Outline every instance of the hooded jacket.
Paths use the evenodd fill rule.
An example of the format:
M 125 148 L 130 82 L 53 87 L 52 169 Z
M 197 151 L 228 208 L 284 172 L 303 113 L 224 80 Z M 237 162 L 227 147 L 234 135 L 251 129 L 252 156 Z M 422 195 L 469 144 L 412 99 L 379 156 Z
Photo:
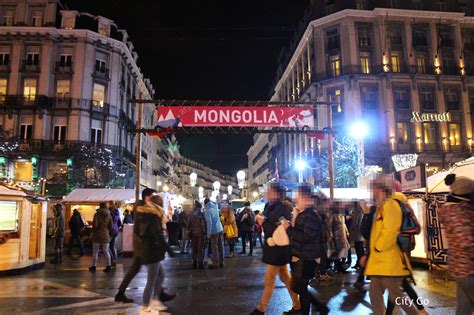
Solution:
M 406 197 L 401 193 L 394 193 L 391 197 L 385 200 L 382 205 L 378 206 L 374 215 L 374 219 L 371 230 L 370 241 L 370 253 L 365 271 L 365 275 L 372 276 L 407 276 L 411 274 L 411 266 L 407 255 L 401 251 L 398 245 L 397 240 L 402 221 L 402 210 L 398 201 L 406 203 Z
M 92 234 L 92 239 L 93 243 L 98 243 L 102 244 L 110 242 L 110 232 L 113 231 L 112 219 L 110 215 L 109 209 L 105 208 L 99 208 L 94 215 L 93 219 Z
M 213 234 L 219 233 L 223 231 L 223 227 L 220 218 L 216 203 L 211 201 L 205 206 L 205 209 L 204 214 L 207 226 L 207 233 L 212 235 Z
M 240 232 L 245 233 L 253 232 L 255 228 L 255 224 L 256 220 L 254 212 L 248 207 L 245 207 L 239 214 L 237 220 Z M 244 215 L 248 215 L 245 217 L 244 219 Z
M 278 226 L 279 219 L 283 217 L 287 220 L 291 220 L 291 212 L 290 208 L 278 200 L 277 202 L 272 203 L 268 204 L 265 208 L 264 214 L 266 218 L 263 224 L 263 227 L 265 239 L 263 250 L 262 262 L 271 265 L 277 266 L 281 266 L 285 265 L 289 263 L 291 259 L 291 246 L 269 246 L 267 239 L 271 237 Z
M 171 249 L 164 237 L 162 222 L 162 218 L 158 216 L 163 213 L 161 207 L 155 204 L 146 204 L 142 202 L 139 202 L 136 207 L 134 217 L 133 236 L 134 256 L 139 257 L 142 264 L 146 265 L 162 261 L 165 257 L 165 251 L 173 254 Z
M 72 235 L 79 235 L 84 227 L 85 226 L 81 216 L 78 210 L 74 209 L 73 214 L 69 222 L 69 227 Z

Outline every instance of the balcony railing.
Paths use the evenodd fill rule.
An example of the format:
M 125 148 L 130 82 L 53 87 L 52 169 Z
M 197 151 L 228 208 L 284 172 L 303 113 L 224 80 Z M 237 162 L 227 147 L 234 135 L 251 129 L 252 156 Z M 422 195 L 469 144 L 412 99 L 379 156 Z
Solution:
M 56 62 L 55 71 L 57 73 L 68 74 L 72 74 L 73 72 L 73 62 L 66 62 L 68 63 L 60 62 Z
M 95 66 L 93 76 L 97 78 L 108 80 L 109 78 L 109 69 L 108 69 L 104 67 Z
M 50 98 L 43 95 L 30 95 L 26 96 L 22 95 L 0 95 L 0 108 L 3 107 L 14 109 L 27 109 L 33 107 L 47 109 L 51 107 L 51 103 Z
M 392 71 L 392 65 L 388 64 L 387 66 L 379 65 L 371 65 L 368 70 L 360 65 L 354 65 L 342 66 L 336 71 L 332 69 L 325 72 L 313 73 L 312 78 L 312 82 L 317 82 L 337 77 L 348 75 L 377 75 L 386 73 L 403 74 L 408 74 L 433 75 L 437 74 L 435 71 L 435 67 L 431 65 L 426 65 L 422 67 L 414 65 L 409 66 L 401 63 L 398 67 L 398 71 Z M 453 70 L 448 71 L 448 73 L 444 72 L 440 68 L 440 75 L 461 75 L 461 70 L 457 67 Z M 465 69 L 467 75 L 474 75 L 474 69 Z
M 101 101 L 91 100 L 90 103 L 90 110 L 94 112 L 105 113 L 103 114 L 108 114 L 110 109 L 110 105 Z
M 40 63 L 39 61 L 35 62 L 33 62 L 30 60 L 22 60 L 21 67 L 21 72 L 38 73 L 40 72 Z
M 85 141 L 75 141 L 73 140 L 61 141 L 34 139 L 21 139 L 17 138 L 1 139 L 0 137 L 0 143 L 5 142 L 12 144 L 16 143 L 16 147 L 8 152 L 11 153 L 46 154 L 64 154 L 69 155 L 73 152 L 76 152 L 84 146 L 92 153 L 93 153 L 100 149 L 109 149 L 115 157 L 124 158 L 131 162 L 135 163 L 135 155 L 122 146 L 99 144 L 95 144 Z
M 10 63 L 8 62 L 6 63 L 0 64 L 0 73 L 9 73 L 11 70 Z
M 136 125 L 133 120 L 129 117 L 128 116 L 123 110 L 120 110 L 119 117 L 119 121 L 122 121 L 125 127 L 125 129 L 136 129 Z

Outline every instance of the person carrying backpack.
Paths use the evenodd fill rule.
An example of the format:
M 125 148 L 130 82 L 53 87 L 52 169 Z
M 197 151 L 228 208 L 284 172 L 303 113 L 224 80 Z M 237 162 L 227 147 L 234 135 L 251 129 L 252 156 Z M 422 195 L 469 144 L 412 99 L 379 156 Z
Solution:
M 369 293 L 373 311 L 375 315 L 384 315 L 386 310 L 383 295 L 387 289 L 389 293 L 389 300 L 394 303 L 397 300 L 404 299 L 408 300 L 410 299 L 402 289 L 402 284 L 405 278 L 411 275 L 411 266 L 407 256 L 400 248 L 398 244 L 398 238 L 402 224 L 403 215 L 401 206 L 397 198 L 403 196 L 394 196 L 393 180 L 383 177 L 379 177 L 371 182 L 371 190 L 377 207 L 374 214 L 374 219 L 371 229 L 369 247 L 370 252 L 365 269 L 365 275 L 371 277 L 371 281 Z M 409 315 L 419 314 L 417 308 L 412 304 L 407 303 L 400 306 Z

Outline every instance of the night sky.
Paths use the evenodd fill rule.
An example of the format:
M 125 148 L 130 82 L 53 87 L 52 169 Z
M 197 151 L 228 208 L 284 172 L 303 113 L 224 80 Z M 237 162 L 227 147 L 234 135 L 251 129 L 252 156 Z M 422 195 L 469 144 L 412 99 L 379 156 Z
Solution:
M 241 0 L 237 1 L 215 0 L 164 1 L 160 0 L 134 1 L 112 0 L 75 0 L 66 2 L 69 8 L 104 16 L 113 20 L 119 27 L 127 30 L 139 56 L 138 62 L 146 77 L 150 78 L 156 90 L 155 98 L 180 99 L 268 100 L 271 86 L 277 67 L 277 58 L 282 47 L 288 45 L 302 16 L 308 0 Z M 181 154 L 232 175 L 239 169 L 247 166 L 246 153 L 252 142 L 252 136 L 193 136 L 179 137 Z

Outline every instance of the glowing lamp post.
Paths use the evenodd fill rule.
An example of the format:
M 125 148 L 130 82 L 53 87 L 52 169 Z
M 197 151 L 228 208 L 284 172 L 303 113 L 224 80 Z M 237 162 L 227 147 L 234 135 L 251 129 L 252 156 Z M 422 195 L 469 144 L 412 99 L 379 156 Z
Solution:
M 190 184 L 192 187 L 196 187 L 195 186 L 197 182 L 197 174 L 193 172 L 194 173 L 192 173 L 189 175 L 190 179 Z
M 228 187 L 227 185 L 227 191 L 229 196 L 231 196 L 233 192 L 233 188 L 230 184 Z
M 202 186 L 198 188 L 198 196 L 201 201 L 204 197 L 204 189 Z
M 228 199 L 228 195 L 227 194 L 223 194 L 222 200 L 223 198 L 223 200 L 227 200 Z
M 213 184 L 214 191 L 218 193 L 219 193 L 221 185 L 219 181 L 215 181 Z
M 253 191 L 252 194 L 252 195 L 255 201 L 258 197 L 259 195 L 260 194 L 256 191 Z
M 244 188 L 245 178 L 246 176 L 244 171 L 242 170 L 241 170 L 237 172 L 237 176 L 238 184 L 239 189 L 243 189 Z
M 168 185 L 165 184 L 163 187 L 163 190 L 166 194 L 169 190 L 169 189 Z
M 298 172 L 298 181 L 299 183 L 303 183 L 304 178 L 303 173 L 304 175 L 304 170 L 306 169 L 307 165 L 306 161 L 305 161 L 301 159 L 295 162 L 295 167 Z

